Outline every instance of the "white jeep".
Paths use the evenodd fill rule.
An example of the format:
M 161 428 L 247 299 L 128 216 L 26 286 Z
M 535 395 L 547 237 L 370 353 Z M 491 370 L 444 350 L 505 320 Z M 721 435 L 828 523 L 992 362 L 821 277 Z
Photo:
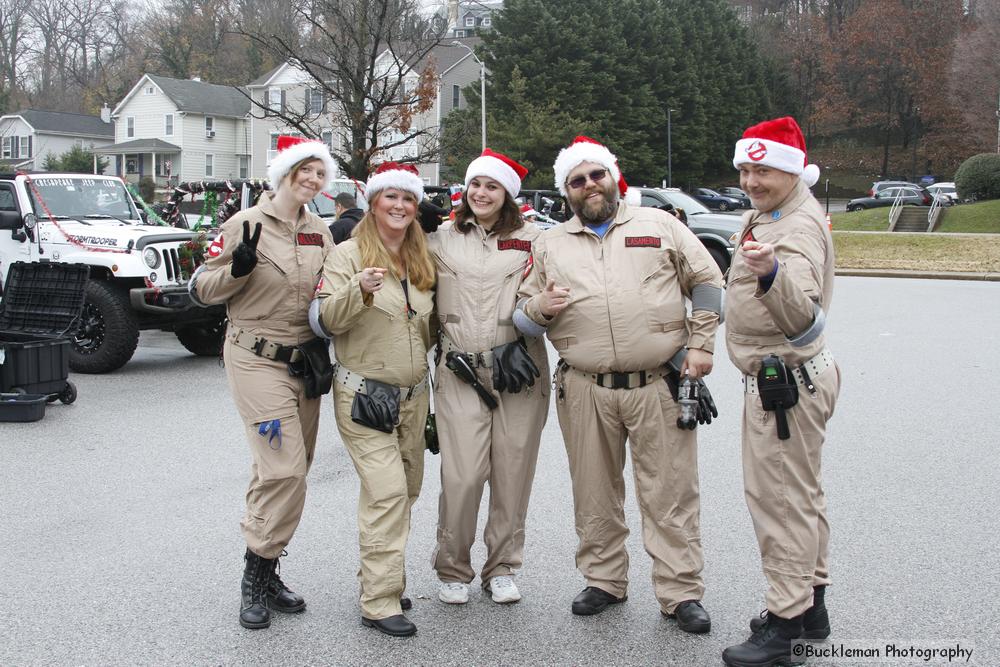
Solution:
M 173 331 L 184 347 L 198 356 L 218 355 L 224 334 L 225 313 L 223 307 L 201 308 L 191 302 L 185 282 L 193 269 L 191 254 L 200 244 L 199 234 L 188 230 L 147 224 L 147 215 L 138 207 L 120 177 L 84 174 L 0 174 L 0 290 L 12 263 L 19 261 L 82 263 L 91 267 L 84 308 L 78 327 L 67 335 L 71 337 L 70 368 L 79 373 L 103 373 L 122 367 L 134 354 L 140 330 L 153 329 Z

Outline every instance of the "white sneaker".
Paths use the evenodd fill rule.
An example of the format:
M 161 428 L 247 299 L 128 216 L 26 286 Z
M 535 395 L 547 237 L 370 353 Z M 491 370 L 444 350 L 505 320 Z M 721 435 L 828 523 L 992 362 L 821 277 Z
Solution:
M 514 603 L 521 600 L 521 595 L 511 576 L 495 576 L 488 582 L 487 589 L 491 592 L 492 600 L 496 603 L 501 604 Z
M 442 582 L 440 586 L 438 596 L 441 601 L 448 604 L 464 604 L 468 602 L 468 584 L 457 582 Z

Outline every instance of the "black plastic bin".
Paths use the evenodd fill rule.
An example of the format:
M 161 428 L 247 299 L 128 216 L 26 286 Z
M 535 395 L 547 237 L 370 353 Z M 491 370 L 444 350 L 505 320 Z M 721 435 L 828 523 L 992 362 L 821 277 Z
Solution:
M 0 421 L 7 422 L 31 422 L 41 420 L 44 416 L 48 395 L 38 394 L 0 393 Z
M 49 401 L 58 400 L 71 404 L 76 398 L 76 387 L 67 380 L 69 371 L 70 333 L 75 327 L 83 307 L 90 268 L 82 264 L 34 263 L 17 262 L 11 265 L 0 306 L 0 392 L 45 395 Z

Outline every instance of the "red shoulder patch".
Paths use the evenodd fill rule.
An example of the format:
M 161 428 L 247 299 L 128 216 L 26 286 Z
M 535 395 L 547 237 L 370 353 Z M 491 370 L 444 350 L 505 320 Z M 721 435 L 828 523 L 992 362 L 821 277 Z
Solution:
M 531 241 L 520 239 L 507 239 L 505 240 L 499 240 L 497 245 L 499 250 L 516 250 L 531 253 Z
M 753 228 L 747 230 L 740 241 L 740 245 L 748 241 L 757 241 L 753 234 Z
M 303 246 L 324 246 L 324 242 L 322 234 L 318 233 L 298 233 L 297 240 L 298 245 Z
M 661 248 L 661 238 L 654 236 L 646 236 L 628 237 L 625 238 L 625 247 L 646 247 Z

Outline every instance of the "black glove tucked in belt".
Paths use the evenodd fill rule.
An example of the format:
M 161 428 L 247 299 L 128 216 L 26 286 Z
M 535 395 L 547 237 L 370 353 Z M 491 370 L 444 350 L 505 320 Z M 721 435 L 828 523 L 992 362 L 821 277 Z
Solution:
M 524 386 L 534 386 L 535 378 L 539 377 L 539 370 L 527 351 L 526 345 L 523 339 L 519 339 L 513 342 L 492 348 L 493 360 L 493 388 L 497 391 L 507 391 L 511 393 L 519 393 Z

